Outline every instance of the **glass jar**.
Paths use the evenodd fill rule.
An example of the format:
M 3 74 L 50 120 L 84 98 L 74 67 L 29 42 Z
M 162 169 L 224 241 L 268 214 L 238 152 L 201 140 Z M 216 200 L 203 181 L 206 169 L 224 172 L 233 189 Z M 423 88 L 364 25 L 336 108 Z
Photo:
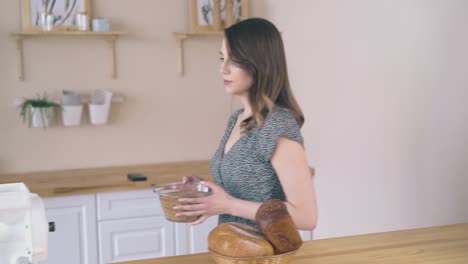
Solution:
M 46 12 L 41 12 L 39 15 L 39 25 L 42 29 L 44 31 L 51 31 L 53 27 L 53 22 L 54 18 L 52 13 Z

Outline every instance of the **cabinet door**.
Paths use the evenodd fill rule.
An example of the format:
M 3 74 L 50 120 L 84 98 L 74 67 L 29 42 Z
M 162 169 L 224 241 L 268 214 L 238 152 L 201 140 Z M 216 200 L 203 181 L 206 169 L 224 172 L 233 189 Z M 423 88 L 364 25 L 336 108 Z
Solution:
M 100 259 L 100 264 L 135 260 L 168 256 L 175 256 L 174 235 L 174 223 L 168 221 L 161 215 L 156 217 L 151 217 L 133 218 L 118 220 L 112 220 L 99 222 L 99 237 Z
M 121 192 L 97 193 L 98 215 L 98 221 L 136 217 L 155 216 L 161 216 L 164 214 L 160 204 L 159 197 L 150 189 L 144 189 L 146 190 L 127 191 Z
M 208 251 L 208 234 L 213 228 L 217 226 L 218 220 L 218 216 L 212 216 L 206 220 L 201 224 L 193 226 L 188 223 L 176 223 L 176 255 L 192 254 L 206 252 Z
M 50 232 L 48 238 L 48 259 L 40 264 L 98 264 L 97 249 L 97 235 L 95 205 L 95 195 L 77 195 L 75 196 L 58 197 L 44 198 L 43 200 L 45 205 L 48 222 L 55 222 L 55 232 Z

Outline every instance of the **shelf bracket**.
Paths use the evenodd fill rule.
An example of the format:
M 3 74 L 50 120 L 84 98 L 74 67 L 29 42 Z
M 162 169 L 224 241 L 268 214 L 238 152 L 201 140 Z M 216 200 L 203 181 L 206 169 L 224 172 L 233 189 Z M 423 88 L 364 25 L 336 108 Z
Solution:
M 23 81 L 24 79 L 24 68 L 23 45 L 23 37 L 21 36 L 16 36 L 17 61 L 18 69 L 18 80 Z
M 24 65 L 23 40 L 28 37 L 43 36 L 102 36 L 106 39 L 109 44 L 110 55 L 111 71 L 111 78 L 116 80 L 117 76 L 116 55 L 116 41 L 118 36 L 127 34 L 128 33 L 123 31 L 101 32 L 94 32 L 90 31 L 86 32 L 76 31 L 68 31 L 64 32 L 58 31 L 23 31 L 19 32 L 13 32 L 10 34 L 15 37 L 16 41 L 16 45 L 17 53 L 16 51 L 18 70 L 18 80 L 22 81 L 25 80 Z
M 184 68 L 183 47 L 183 43 L 187 36 L 186 34 L 176 34 L 177 50 L 177 71 L 180 76 L 182 76 L 184 73 Z
M 184 75 L 184 49 L 183 51 L 184 40 L 190 37 L 201 36 L 223 36 L 223 31 L 209 31 L 207 32 L 175 32 L 174 35 L 176 40 L 177 46 L 177 72 L 180 76 Z
M 108 41 L 110 46 L 111 70 L 111 77 L 112 79 L 116 79 L 117 78 L 116 61 L 116 41 L 118 37 L 117 35 L 111 35 L 110 37 L 109 35 Z

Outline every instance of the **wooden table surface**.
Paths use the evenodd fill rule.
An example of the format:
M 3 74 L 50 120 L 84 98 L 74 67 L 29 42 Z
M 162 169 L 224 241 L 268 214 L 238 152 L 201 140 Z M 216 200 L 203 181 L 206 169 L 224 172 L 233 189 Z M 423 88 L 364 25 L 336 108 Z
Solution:
M 461 224 L 381 233 L 308 241 L 306 241 L 290 264 L 358 264 L 376 263 L 389 264 L 415 264 L 419 263 L 430 264 L 449 264 L 453 263 L 462 264 L 468 264 L 468 223 Z M 213 264 L 214 262 L 208 253 L 188 255 L 126 262 L 121 264 L 180 264 L 184 263 L 195 264 Z

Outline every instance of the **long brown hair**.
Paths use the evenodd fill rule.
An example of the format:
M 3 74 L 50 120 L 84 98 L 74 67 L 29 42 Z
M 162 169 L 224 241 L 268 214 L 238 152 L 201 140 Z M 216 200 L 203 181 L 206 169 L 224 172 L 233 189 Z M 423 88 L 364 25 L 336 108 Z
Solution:
M 225 29 L 224 34 L 226 41 L 228 53 L 232 61 L 238 65 L 252 76 L 253 83 L 248 92 L 248 99 L 252 109 L 252 117 L 244 120 L 241 126 L 243 134 L 249 131 L 256 126 L 261 127 L 266 117 L 273 111 L 274 107 L 279 107 L 293 114 L 300 127 L 304 122 L 304 116 L 292 92 L 289 81 L 283 42 L 279 31 L 272 23 L 265 19 L 261 18 L 250 18 L 239 22 Z

